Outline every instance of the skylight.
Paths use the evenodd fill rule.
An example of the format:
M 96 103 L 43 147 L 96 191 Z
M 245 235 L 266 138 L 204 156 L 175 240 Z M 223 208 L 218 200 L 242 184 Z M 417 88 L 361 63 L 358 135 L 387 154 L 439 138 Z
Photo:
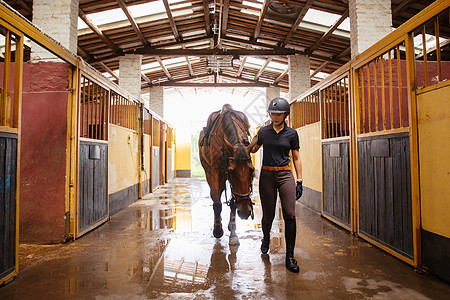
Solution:
M 333 25 L 341 16 L 339 15 L 325 12 L 314 9 L 309 9 L 305 16 L 302 20 L 318 24 L 329 27 Z

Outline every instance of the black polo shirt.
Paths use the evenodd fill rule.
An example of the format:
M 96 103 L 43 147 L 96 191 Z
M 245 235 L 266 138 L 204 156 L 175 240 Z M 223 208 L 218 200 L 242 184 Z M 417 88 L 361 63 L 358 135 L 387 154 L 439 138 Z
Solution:
M 299 140 L 298 133 L 293 128 L 289 127 L 284 122 L 284 127 L 278 134 L 273 128 L 272 123 L 268 125 L 261 128 L 258 132 L 257 137 L 258 137 L 257 144 L 263 146 L 263 166 L 279 167 L 284 166 L 290 164 L 289 151 L 299 149 Z

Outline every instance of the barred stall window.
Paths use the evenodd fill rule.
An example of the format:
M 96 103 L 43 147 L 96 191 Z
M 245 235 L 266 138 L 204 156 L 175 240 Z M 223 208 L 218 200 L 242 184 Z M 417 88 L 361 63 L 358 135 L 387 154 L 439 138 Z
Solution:
M 293 103 L 293 111 L 292 122 L 293 128 L 297 128 L 320 121 L 320 104 L 319 91 L 313 93 L 302 99 L 298 100 Z
M 450 57 L 449 53 L 450 49 L 450 33 L 446 29 L 449 25 L 449 18 L 450 10 L 448 9 L 439 15 L 433 18 L 423 25 L 417 28 L 414 32 L 414 50 L 417 87 L 425 87 L 439 83 L 450 79 Z
M 347 76 L 331 84 L 321 90 L 322 106 L 322 138 L 325 139 L 340 137 L 349 136 L 350 132 L 349 128 L 349 81 Z
M 159 147 L 160 139 L 160 133 L 159 135 L 160 129 L 160 123 L 157 119 L 153 118 L 152 134 L 153 140 L 153 146 L 157 147 L 158 145 Z
M 109 91 L 90 79 L 84 76 L 81 77 L 80 96 L 79 116 L 80 132 L 80 137 L 99 140 L 107 140 L 108 112 L 108 107 Z
M 357 70 L 357 95 L 358 115 L 359 119 L 358 126 L 358 133 L 368 133 L 407 127 L 409 126 L 408 109 L 408 98 L 406 68 L 406 59 L 404 42 L 401 42 L 383 54 L 373 59 Z
M 22 65 L 24 53 L 24 37 L 11 31 L 13 29 L 0 25 L 0 45 L 2 49 L 2 56 L 0 60 L 0 126 L 12 128 L 18 128 L 19 126 L 20 107 L 19 104 L 21 95 Z
M 121 95 L 113 91 L 111 92 L 110 107 L 111 111 L 110 112 L 110 123 L 116 125 L 124 127 L 132 130 L 137 131 L 138 127 L 138 110 L 139 108 L 138 103 L 128 99 Z

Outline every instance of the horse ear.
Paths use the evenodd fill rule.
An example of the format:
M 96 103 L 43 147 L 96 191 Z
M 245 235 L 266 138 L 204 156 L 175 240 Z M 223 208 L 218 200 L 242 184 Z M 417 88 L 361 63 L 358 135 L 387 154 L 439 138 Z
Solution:
M 225 148 L 230 155 L 231 153 L 230 157 L 234 152 L 234 148 L 233 145 L 229 142 L 225 136 L 224 135 L 225 147 Z

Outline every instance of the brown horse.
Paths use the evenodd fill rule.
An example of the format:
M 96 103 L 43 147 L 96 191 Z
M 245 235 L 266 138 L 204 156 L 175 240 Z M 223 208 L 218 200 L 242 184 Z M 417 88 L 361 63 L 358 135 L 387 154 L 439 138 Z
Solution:
M 226 202 L 230 205 L 230 218 L 228 226 L 230 233 L 230 245 L 238 245 L 239 241 L 236 234 L 236 222 L 235 224 L 236 208 L 241 219 L 247 219 L 251 215 L 253 219 L 253 205 L 251 198 L 254 169 L 251 159 L 248 138 L 249 140 L 249 125 L 248 120 L 245 114 L 241 112 L 233 110 L 230 105 L 225 104 L 221 111 L 215 112 L 209 116 L 207 125 L 200 134 L 199 141 L 199 150 L 200 160 L 205 172 L 207 181 L 210 188 L 210 194 L 213 201 L 214 217 L 214 226 L 213 233 L 214 237 L 218 238 L 222 237 L 223 233 L 221 218 L 222 204 L 220 199 L 223 191 L 226 189 L 226 181 L 229 181 L 231 189 L 231 200 Z

